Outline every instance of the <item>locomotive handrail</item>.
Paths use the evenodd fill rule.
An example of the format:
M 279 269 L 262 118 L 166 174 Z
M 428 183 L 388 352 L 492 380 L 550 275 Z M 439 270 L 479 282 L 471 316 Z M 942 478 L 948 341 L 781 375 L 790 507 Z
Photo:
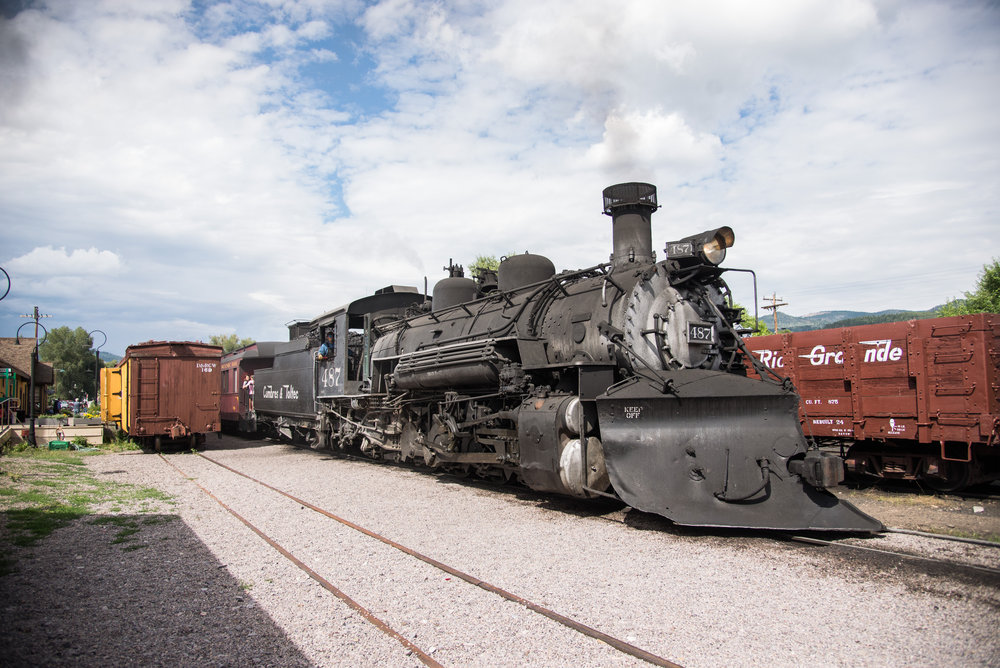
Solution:
M 474 341 L 450 343 L 433 347 L 424 347 L 424 343 L 412 352 L 396 355 L 377 357 L 372 358 L 372 362 L 379 361 L 379 362 L 396 360 L 424 352 L 428 353 L 449 350 L 459 349 L 463 347 L 471 349 L 482 345 L 487 342 L 493 344 L 503 342 L 516 341 L 518 337 L 513 336 L 485 339 L 478 339 Z

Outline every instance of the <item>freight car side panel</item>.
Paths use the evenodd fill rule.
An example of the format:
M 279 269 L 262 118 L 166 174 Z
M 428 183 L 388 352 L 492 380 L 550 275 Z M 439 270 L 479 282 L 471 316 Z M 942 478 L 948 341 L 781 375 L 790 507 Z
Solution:
M 966 443 L 993 442 L 1000 420 L 998 389 L 1000 382 L 1000 314 L 973 315 L 746 338 L 748 349 L 774 372 L 791 377 L 802 398 L 800 416 L 807 436 L 866 439 L 908 439 L 927 443 L 945 441 Z

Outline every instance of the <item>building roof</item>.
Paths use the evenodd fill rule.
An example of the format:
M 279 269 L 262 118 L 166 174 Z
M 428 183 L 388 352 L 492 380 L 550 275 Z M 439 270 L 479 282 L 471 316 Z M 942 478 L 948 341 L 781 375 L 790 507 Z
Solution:
M 10 338 L 0 337 L 0 368 L 9 367 L 14 369 L 15 373 L 25 378 L 31 377 L 28 371 L 31 367 L 31 354 L 34 344 L 34 340 L 29 338 L 21 338 L 19 344 L 16 338 Z M 38 361 L 35 383 L 39 385 L 52 384 L 54 373 L 51 364 Z

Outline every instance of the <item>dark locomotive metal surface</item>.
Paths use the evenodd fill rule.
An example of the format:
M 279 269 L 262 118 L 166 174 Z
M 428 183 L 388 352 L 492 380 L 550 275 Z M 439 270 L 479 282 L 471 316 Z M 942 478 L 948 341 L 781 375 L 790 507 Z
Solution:
M 884 529 L 881 524 L 827 492 L 805 485 L 787 474 L 790 460 L 804 456 L 797 418 L 797 395 L 778 386 L 712 371 L 686 370 L 657 374 L 656 382 L 643 378 L 629 379 L 597 399 L 604 451 L 611 481 L 618 495 L 634 508 L 666 516 L 678 524 L 705 526 L 800 530 L 835 529 L 851 526 L 873 532 Z
M 824 490 L 840 481 L 840 462 L 809 447 L 796 419 L 798 396 L 776 379 L 747 379 L 742 344 L 731 324 L 739 318 L 718 267 L 735 235 L 726 227 L 668 243 L 669 257 L 657 263 L 651 243 L 650 215 L 657 207 L 655 186 L 631 182 L 604 190 L 605 212 L 612 217 L 613 261 L 586 269 L 557 273 L 545 257 L 527 254 L 505 259 L 497 273 L 470 280 L 452 263 L 447 277 L 435 287 L 433 305 L 408 288 L 393 286 L 307 323 L 295 323 L 295 335 L 308 331 L 316 342 L 331 328 L 341 337 L 356 331 L 360 370 L 354 380 L 331 376 L 344 361 L 341 350 L 329 361 L 315 361 L 315 345 L 302 338 L 299 350 L 276 355 L 273 369 L 256 377 L 257 408 L 283 436 L 301 436 L 322 447 L 358 448 L 370 457 L 465 471 L 502 479 L 514 477 L 536 490 L 581 497 L 618 496 L 631 505 L 686 525 L 877 532 L 882 525 Z M 294 402 L 282 398 L 281 387 L 299 388 Z M 311 395 L 318 381 L 325 391 Z
M 283 416 L 310 417 L 316 415 L 314 381 L 314 355 L 310 350 L 299 345 L 297 350 L 287 350 L 276 353 L 273 368 L 257 370 L 254 375 L 254 405 L 257 413 Z

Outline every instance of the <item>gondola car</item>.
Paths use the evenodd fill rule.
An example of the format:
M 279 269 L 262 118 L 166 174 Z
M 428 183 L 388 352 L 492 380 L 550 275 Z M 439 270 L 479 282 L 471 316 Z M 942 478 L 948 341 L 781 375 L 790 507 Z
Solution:
M 937 491 L 953 491 L 1000 477 L 1000 314 L 980 314 L 751 337 L 745 340 L 750 351 L 759 362 L 780 375 L 789 377 L 802 397 L 799 414 L 806 435 L 842 451 L 848 472 L 862 476 L 883 479 L 915 480 Z

